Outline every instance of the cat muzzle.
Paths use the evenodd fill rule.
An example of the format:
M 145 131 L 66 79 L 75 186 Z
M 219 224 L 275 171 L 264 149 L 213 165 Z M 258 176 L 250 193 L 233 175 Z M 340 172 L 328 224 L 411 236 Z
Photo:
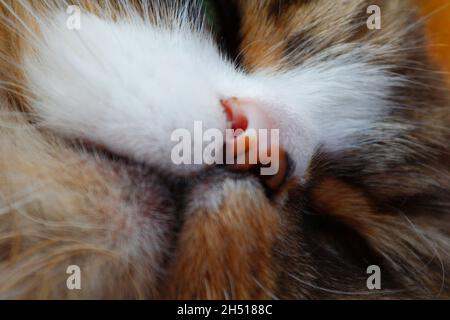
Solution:
M 259 169 L 258 173 L 266 184 L 271 189 L 277 189 L 281 187 L 287 179 L 289 172 L 289 163 L 287 155 L 281 146 L 280 139 L 279 129 L 274 128 L 274 123 L 268 114 L 261 108 L 261 104 L 256 101 L 249 99 L 230 98 L 220 101 L 226 113 L 231 130 L 229 130 L 226 137 L 225 150 L 226 163 L 228 168 L 234 171 L 248 171 Z

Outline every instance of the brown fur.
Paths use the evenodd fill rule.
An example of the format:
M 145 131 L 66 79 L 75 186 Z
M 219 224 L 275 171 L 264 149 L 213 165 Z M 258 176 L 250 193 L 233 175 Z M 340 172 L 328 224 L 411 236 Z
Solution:
M 172 267 L 169 271 L 170 276 L 168 298 L 193 299 L 265 299 L 272 298 L 271 293 L 276 289 L 276 263 L 272 250 L 277 240 L 277 236 L 281 233 L 280 217 L 274 207 L 266 201 L 258 201 L 264 198 L 264 193 L 260 190 L 253 191 L 254 186 L 250 184 L 231 182 L 227 181 L 223 186 L 223 194 L 227 196 L 218 210 L 208 210 L 204 208 L 194 208 L 192 212 L 188 212 L 188 218 L 181 232 L 177 252 L 172 261 Z

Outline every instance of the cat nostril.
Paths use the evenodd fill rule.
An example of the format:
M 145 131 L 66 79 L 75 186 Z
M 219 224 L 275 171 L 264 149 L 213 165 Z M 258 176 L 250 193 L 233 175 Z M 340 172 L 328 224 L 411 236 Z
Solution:
M 273 122 L 265 111 L 263 104 L 253 100 L 245 99 L 232 98 L 220 101 L 222 105 L 233 130 L 233 135 L 227 136 L 225 147 L 228 168 L 235 171 L 248 171 L 252 170 L 256 167 L 267 168 L 277 168 L 274 172 L 262 169 L 261 172 L 270 172 L 262 175 L 267 186 L 272 189 L 278 189 L 284 182 L 288 173 L 287 157 L 284 151 L 280 148 L 279 137 L 279 132 L 274 133 Z M 230 158 L 235 161 L 231 164 Z
M 221 103 L 224 109 L 227 116 L 227 120 L 231 123 L 231 128 L 236 131 L 240 130 L 243 131 L 247 130 L 248 126 L 248 121 L 247 115 L 243 112 L 242 108 L 239 108 L 239 100 L 236 98 L 232 98 L 227 100 L 221 100 Z

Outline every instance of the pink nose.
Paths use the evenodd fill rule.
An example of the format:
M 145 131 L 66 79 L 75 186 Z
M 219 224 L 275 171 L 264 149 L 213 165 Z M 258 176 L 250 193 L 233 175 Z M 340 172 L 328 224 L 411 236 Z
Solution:
M 263 104 L 253 100 L 245 99 L 232 98 L 220 101 L 226 113 L 232 129 L 235 130 L 235 134 L 227 139 L 225 147 L 226 154 L 232 154 L 236 161 L 229 167 L 233 170 L 238 171 L 245 171 L 250 170 L 256 166 L 261 166 L 263 162 L 260 155 L 266 155 L 271 161 L 270 166 L 278 168 L 277 172 L 265 177 L 265 181 L 267 186 L 273 189 L 279 188 L 284 183 L 288 168 L 286 154 L 280 146 L 278 139 L 273 139 L 271 130 L 274 129 L 274 122 L 264 110 Z M 265 160 L 263 166 L 269 165 Z M 261 134 L 263 130 L 265 133 Z

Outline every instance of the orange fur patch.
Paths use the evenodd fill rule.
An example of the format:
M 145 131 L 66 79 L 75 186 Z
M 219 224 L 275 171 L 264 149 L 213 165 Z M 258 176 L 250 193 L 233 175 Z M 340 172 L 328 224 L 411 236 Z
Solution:
M 167 297 L 181 299 L 270 299 L 275 288 L 276 274 L 275 261 L 271 253 L 280 231 L 280 215 L 267 201 L 262 191 L 252 190 L 247 183 L 238 183 L 229 181 L 224 184 L 223 201 L 219 210 L 198 209 L 188 213 L 188 218 L 181 233 L 178 250 L 169 273 L 170 273 Z
M 428 30 L 430 47 L 429 49 L 430 53 L 434 56 L 440 65 L 448 72 L 450 72 L 450 3 L 442 0 L 418 0 L 422 7 L 423 15 L 429 19 L 428 24 Z

